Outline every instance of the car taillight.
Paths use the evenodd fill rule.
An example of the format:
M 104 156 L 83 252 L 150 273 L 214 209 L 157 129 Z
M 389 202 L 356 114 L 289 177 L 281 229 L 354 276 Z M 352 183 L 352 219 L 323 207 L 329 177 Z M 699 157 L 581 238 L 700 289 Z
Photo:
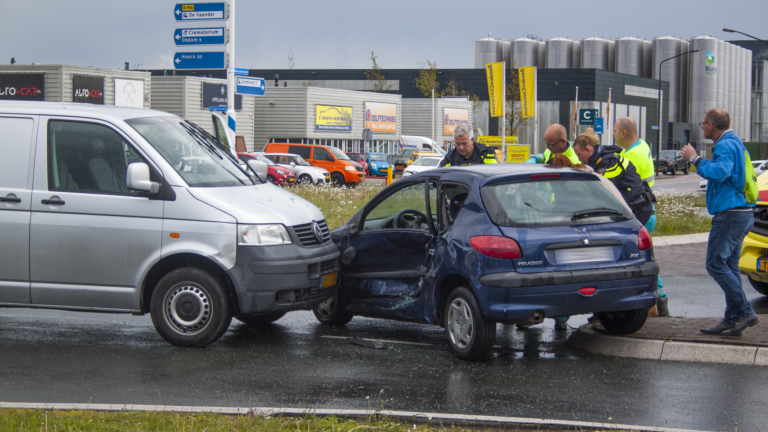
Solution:
M 553 179 L 559 178 L 561 174 L 557 173 L 551 173 L 546 174 L 532 174 L 530 177 L 531 180 Z
M 648 249 L 652 247 L 652 241 L 650 233 L 642 226 L 638 235 L 638 249 L 643 250 Z
M 486 256 L 503 259 L 509 259 L 522 258 L 522 253 L 519 245 L 514 239 L 498 236 L 476 236 L 471 238 L 471 246 L 480 253 Z

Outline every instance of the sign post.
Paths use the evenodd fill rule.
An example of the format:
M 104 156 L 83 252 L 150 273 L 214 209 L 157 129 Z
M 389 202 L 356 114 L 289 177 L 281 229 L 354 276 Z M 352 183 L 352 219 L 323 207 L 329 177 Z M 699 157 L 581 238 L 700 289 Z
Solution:
M 227 44 L 227 52 L 229 57 L 229 61 L 227 65 L 227 110 L 228 126 L 234 135 L 236 131 L 235 106 L 235 92 L 236 88 L 235 73 L 235 0 L 228 0 L 229 4 L 229 12 L 227 18 L 228 29 L 230 34 L 230 38 Z

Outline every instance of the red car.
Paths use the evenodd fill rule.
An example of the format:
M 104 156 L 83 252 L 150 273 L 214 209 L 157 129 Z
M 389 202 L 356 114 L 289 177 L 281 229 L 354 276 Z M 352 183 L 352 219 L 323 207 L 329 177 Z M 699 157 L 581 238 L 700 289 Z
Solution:
M 364 168 L 364 175 L 367 177 L 369 174 L 369 169 L 368 165 L 365 161 L 365 158 L 363 154 L 357 153 L 347 152 L 346 155 L 353 161 L 360 165 Z
M 267 179 L 270 183 L 278 185 L 295 185 L 295 177 L 294 173 L 291 169 L 281 166 L 279 166 L 270 160 L 258 154 L 246 153 L 238 153 L 239 158 L 243 161 L 247 163 L 248 159 L 254 159 L 265 163 L 268 168 L 268 174 Z

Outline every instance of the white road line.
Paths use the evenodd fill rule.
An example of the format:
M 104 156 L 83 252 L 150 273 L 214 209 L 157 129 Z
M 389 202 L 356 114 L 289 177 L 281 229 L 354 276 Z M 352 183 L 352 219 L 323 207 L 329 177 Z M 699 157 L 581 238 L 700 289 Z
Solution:
M 432 346 L 432 344 L 401 341 L 377 339 L 359 338 L 364 341 L 381 342 L 383 343 L 402 344 L 418 346 Z M 338 339 L 347 340 L 351 337 L 341 336 L 331 336 L 325 335 L 320 338 Z

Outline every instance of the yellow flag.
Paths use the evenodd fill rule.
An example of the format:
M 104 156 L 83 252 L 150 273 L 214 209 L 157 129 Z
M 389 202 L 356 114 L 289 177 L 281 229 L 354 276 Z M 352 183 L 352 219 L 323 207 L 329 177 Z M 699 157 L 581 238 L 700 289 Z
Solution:
M 535 93 L 535 75 L 534 71 L 535 67 L 524 67 L 518 69 L 519 73 L 519 88 L 522 112 L 523 118 L 533 117 L 535 105 L 534 97 Z
M 503 72 L 504 74 L 503 62 L 498 62 L 494 63 L 485 64 L 487 76 L 489 99 L 489 111 L 491 117 L 498 117 L 502 115 L 503 103 Z

